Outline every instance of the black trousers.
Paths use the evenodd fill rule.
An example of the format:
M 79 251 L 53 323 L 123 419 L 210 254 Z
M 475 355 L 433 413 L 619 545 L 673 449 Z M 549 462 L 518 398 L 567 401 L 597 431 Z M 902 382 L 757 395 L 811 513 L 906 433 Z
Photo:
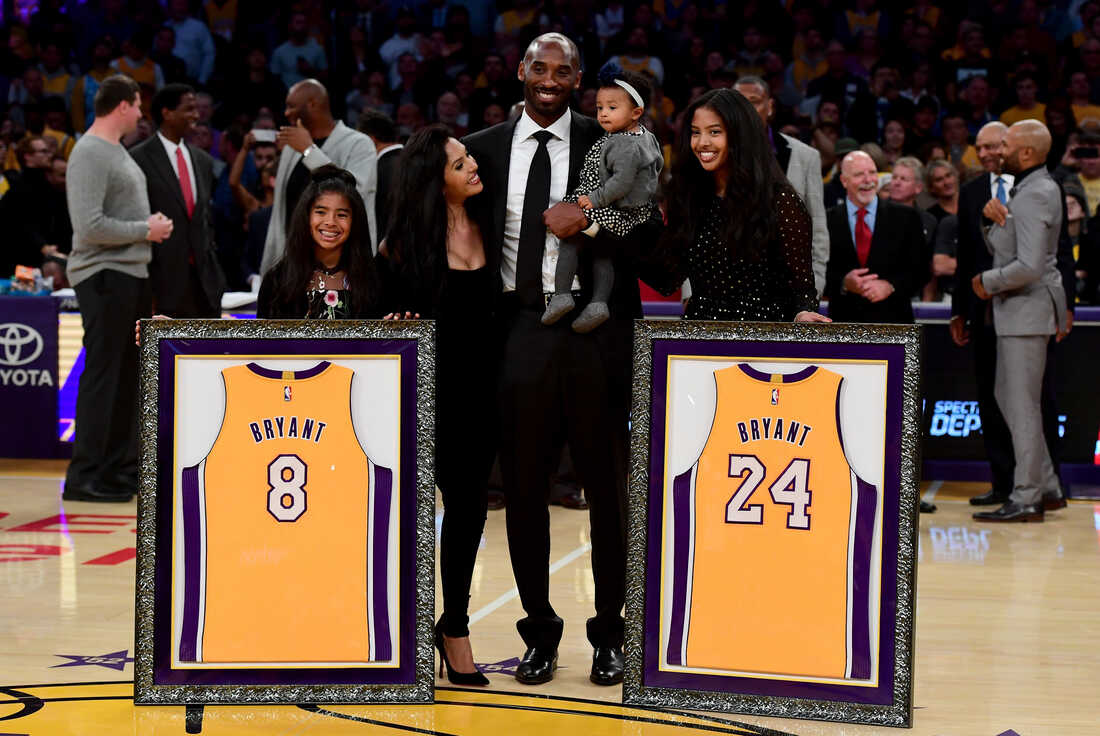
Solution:
M 444 509 L 440 537 L 440 573 L 443 601 L 440 629 L 449 637 L 469 636 L 468 608 L 472 575 L 487 515 L 487 485 L 497 446 L 496 420 L 495 361 L 489 358 L 492 346 L 469 341 L 466 353 L 460 352 L 461 344 L 454 346 L 439 327 L 437 372 L 436 483 L 440 490 Z M 472 329 L 485 331 L 489 327 L 475 324 Z
M 198 270 L 194 264 L 190 264 L 183 292 L 179 296 L 180 302 L 172 305 L 164 304 L 158 304 L 158 311 L 174 318 L 207 318 L 216 319 L 221 317 L 221 310 L 220 303 L 216 305 L 211 304 L 199 276 Z
M 66 484 L 91 485 L 100 490 L 134 490 L 138 471 L 138 351 L 134 337 L 135 320 L 151 315 L 151 299 L 148 279 L 140 279 L 114 270 L 104 269 L 74 287 L 79 302 L 84 332 L 85 366 L 80 378 L 76 410 L 73 456 L 66 475 Z
M 982 439 L 993 477 L 992 491 L 1007 500 L 1013 488 L 1015 464 L 1011 433 L 994 396 L 997 355 L 995 329 L 991 324 L 973 330 L 972 335 L 979 407 L 982 424 Z M 1046 369 L 1043 377 L 1042 408 L 1044 436 L 1055 471 L 1059 472 L 1059 459 L 1060 445 L 1058 415 L 1056 400 L 1056 342 L 1052 339 L 1048 344 Z
M 587 622 L 587 637 L 594 646 L 622 646 L 625 591 L 625 514 L 631 323 L 614 317 L 589 335 L 573 333 L 568 317 L 549 327 L 540 323 L 542 310 L 523 310 L 514 305 L 504 316 L 504 352 L 500 391 L 501 423 L 501 466 L 506 498 L 506 526 L 513 571 L 526 617 L 516 624 L 525 645 L 554 649 L 562 637 L 563 623 L 549 601 L 550 536 L 548 506 L 551 474 L 559 466 L 561 442 L 568 441 L 577 476 L 589 503 L 596 612 Z

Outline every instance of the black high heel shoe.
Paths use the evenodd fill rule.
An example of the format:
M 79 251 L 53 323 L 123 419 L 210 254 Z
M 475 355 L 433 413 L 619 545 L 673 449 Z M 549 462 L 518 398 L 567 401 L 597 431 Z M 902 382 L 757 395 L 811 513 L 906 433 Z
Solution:
M 445 670 L 448 681 L 456 685 L 468 685 L 486 686 L 491 683 L 484 674 L 475 668 L 473 672 L 465 673 L 454 670 L 448 659 L 444 644 L 444 636 L 441 629 L 436 626 L 434 644 L 440 655 L 440 664 L 439 677 L 443 678 Z

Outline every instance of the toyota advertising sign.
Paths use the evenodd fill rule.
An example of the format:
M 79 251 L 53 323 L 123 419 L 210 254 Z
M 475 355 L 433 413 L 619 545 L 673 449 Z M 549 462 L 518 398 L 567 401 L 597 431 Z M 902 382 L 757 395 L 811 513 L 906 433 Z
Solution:
M 58 309 L 55 299 L 45 298 L 0 296 L 0 401 L 5 419 L 0 424 L 0 457 L 58 457 L 57 424 L 58 342 Z

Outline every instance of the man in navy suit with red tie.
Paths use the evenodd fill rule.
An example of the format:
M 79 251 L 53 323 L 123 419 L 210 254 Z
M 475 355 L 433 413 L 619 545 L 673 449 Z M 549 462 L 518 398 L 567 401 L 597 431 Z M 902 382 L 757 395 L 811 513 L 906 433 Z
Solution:
M 157 134 L 131 149 L 132 157 L 145 174 L 151 207 L 172 219 L 174 226 L 171 236 L 153 249 L 153 257 L 149 267 L 154 311 L 178 318 L 216 318 L 221 316 L 221 297 L 225 287 L 225 279 L 216 255 L 212 226 L 210 199 L 214 182 L 213 159 L 204 150 L 186 144 L 185 137 L 198 120 L 194 89 L 184 84 L 168 84 L 155 94 L 151 103 L 152 116 L 158 127 Z
M 877 199 L 878 179 L 876 166 L 869 155 L 860 150 L 846 155 L 841 164 L 841 181 L 846 191 L 845 201 L 828 212 L 827 218 L 830 240 L 830 256 L 827 268 L 825 295 L 829 302 L 830 317 L 836 322 L 910 323 L 914 321 L 911 299 L 918 288 L 928 280 L 929 256 L 920 217 L 913 208 Z

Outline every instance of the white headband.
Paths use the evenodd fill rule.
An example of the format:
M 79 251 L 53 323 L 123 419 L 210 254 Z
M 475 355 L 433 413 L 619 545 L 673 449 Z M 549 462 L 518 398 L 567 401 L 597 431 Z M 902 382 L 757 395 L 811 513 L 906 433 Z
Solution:
M 637 107 L 645 107 L 644 103 L 638 91 L 630 84 L 620 79 L 613 79 L 614 83 L 624 89 L 636 103 Z

